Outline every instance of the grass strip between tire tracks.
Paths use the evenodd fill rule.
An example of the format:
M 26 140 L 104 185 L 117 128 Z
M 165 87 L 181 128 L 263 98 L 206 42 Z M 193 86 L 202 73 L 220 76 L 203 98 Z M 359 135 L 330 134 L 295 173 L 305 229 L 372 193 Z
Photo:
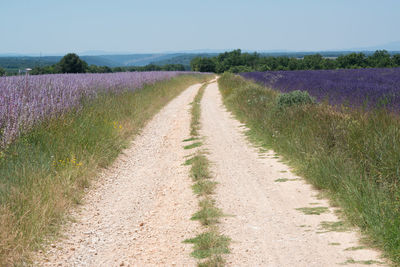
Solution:
M 214 204 L 216 204 L 212 197 L 217 183 L 211 180 L 212 176 L 209 168 L 210 163 L 204 151 L 198 150 L 193 157 L 185 161 L 185 165 L 191 165 L 190 176 L 194 183 L 192 187 L 193 191 L 199 198 L 199 206 L 200 210 L 193 215 L 191 219 L 199 221 L 204 228 L 205 231 L 194 238 L 185 240 L 184 243 L 190 243 L 194 245 L 193 252 L 190 254 L 195 258 L 199 259 L 198 266 L 224 266 L 225 261 L 222 255 L 229 253 L 230 238 L 220 234 L 217 223 L 220 217 L 224 216 L 223 212 Z M 201 108 L 200 103 L 207 84 L 204 84 L 199 90 L 194 99 L 192 106 L 191 113 L 192 117 L 190 127 L 191 138 L 185 140 L 198 140 L 199 138 Z M 203 143 L 197 142 L 198 145 L 188 145 L 184 147 L 185 149 L 198 147 Z

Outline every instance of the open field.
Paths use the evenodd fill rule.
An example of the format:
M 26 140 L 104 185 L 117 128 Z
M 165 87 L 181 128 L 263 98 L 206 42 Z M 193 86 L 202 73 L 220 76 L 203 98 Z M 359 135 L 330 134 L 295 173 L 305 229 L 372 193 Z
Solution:
M 395 237 L 399 228 L 397 175 L 399 166 L 399 119 L 397 114 L 381 110 L 336 109 L 326 103 L 294 102 L 280 107 L 278 100 L 281 94 L 232 74 L 225 74 L 216 81 L 210 81 L 211 75 L 178 75 L 171 73 L 172 77 L 166 76 L 127 88 L 130 78 L 103 87 L 93 79 L 79 84 L 73 94 L 62 95 L 65 90 L 41 92 L 44 105 L 52 92 L 69 104 L 42 114 L 38 119 L 4 143 L 0 160 L 1 194 L 1 226 L 0 261 L 7 266 L 24 263 L 42 266 L 150 266 L 156 265 L 201 266 L 337 266 L 345 264 L 356 266 L 398 264 L 398 244 Z M 37 100 L 32 106 L 32 113 L 42 110 Z M 23 103 L 32 103 L 21 97 Z
M 326 102 L 332 105 L 342 105 L 346 107 L 370 109 L 377 108 L 384 108 L 399 113 L 400 111 L 400 68 L 383 68 L 381 69 L 325 70 L 299 71 L 278 71 L 242 73 L 241 76 L 270 88 L 278 90 L 284 93 L 290 92 L 296 90 L 307 91 L 320 102 Z

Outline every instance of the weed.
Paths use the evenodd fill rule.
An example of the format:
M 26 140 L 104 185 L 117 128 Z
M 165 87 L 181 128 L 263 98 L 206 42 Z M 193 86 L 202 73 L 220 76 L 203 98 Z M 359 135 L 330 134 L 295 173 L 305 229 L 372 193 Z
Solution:
M 198 132 L 200 128 L 200 102 L 204 93 L 207 84 L 204 84 L 199 90 L 194 99 L 194 100 L 192 104 L 191 115 L 192 115 L 190 129 L 191 129 L 190 134 L 193 137 L 191 138 L 198 136 L 199 134 Z
M 194 220 L 198 220 L 203 225 L 211 225 L 217 223 L 219 218 L 223 216 L 223 214 L 221 210 L 215 207 L 215 201 L 207 198 L 202 200 L 198 203 L 201 209 L 193 215 L 191 219 Z
M 206 180 L 200 180 L 192 186 L 193 192 L 197 195 L 202 196 L 209 195 L 213 194 L 217 183 L 212 181 Z
M 283 182 L 292 181 L 296 181 L 301 180 L 296 178 L 292 179 L 284 178 L 278 178 L 280 179 L 276 179 L 275 182 Z
M 299 208 L 295 209 L 298 210 L 302 212 L 307 215 L 319 215 L 323 213 L 329 212 L 329 211 L 328 207 L 314 207 L 312 208 L 308 207 L 302 207 L 304 208 Z
M 203 259 L 208 257 L 212 257 L 216 255 L 225 254 L 229 254 L 229 246 L 231 239 L 214 231 L 208 231 L 200 234 L 194 238 L 185 240 L 184 243 L 189 243 L 194 244 L 194 251 L 190 254 L 194 257 L 199 259 Z
M 278 178 L 280 179 L 276 179 L 275 182 L 286 182 L 290 180 L 286 178 Z
M 345 251 L 353 251 L 365 249 L 368 247 L 365 246 L 353 246 L 355 247 L 350 247 L 343 250 Z
M 325 231 L 330 232 L 332 231 L 337 232 L 344 232 L 349 231 L 351 230 L 351 226 L 347 223 L 343 221 L 332 222 L 326 221 L 324 221 L 320 223 L 321 229 L 327 230 Z
M 207 158 L 203 154 L 199 152 L 198 154 L 191 159 L 191 163 L 192 167 L 190 171 L 190 175 L 194 181 L 197 181 L 201 179 L 207 179 L 211 177 L 211 174 L 209 168 L 209 162 Z
M 202 142 L 196 142 L 194 143 L 193 143 L 189 145 L 184 146 L 184 149 L 192 149 L 198 147 L 202 145 Z
M 198 138 L 194 137 L 192 137 L 190 138 L 185 139 L 181 142 L 188 142 L 198 140 Z

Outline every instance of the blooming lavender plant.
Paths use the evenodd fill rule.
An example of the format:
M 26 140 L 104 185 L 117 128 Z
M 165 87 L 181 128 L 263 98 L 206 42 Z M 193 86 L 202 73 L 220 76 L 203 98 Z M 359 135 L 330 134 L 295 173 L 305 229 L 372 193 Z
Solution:
M 241 76 L 282 92 L 290 92 L 296 90 L 307 91 L 319 101 L 327 101 L 333 105 L 344 105 L 354 108 L 359 107 L 374 108 L 383 106 L 392 111 L 400 112 L 400 68 L 393 68 L 387 69 L 384 68 L 380 69 L 357 69 L 335 70 L 316 70 L 294 71 L 279 71 L 257 72 L 242 73 Z
M 106 92 L 110 92 L 119 93 L 125 91 L 133 91 L 141 87 L 145 84 L 150 84 L 161 80 L 168 79 L 179 74 L 181 72 L 125 72 L 123 73 L 97 74 L 68 74 L 24 76 L 0 77 L 0 148 L 5 146 L 11 142 L 22 133 L 30 129 L 36 124 L 44 119 L 50 118 L 64 113 L 73 108 L 79 107 L 83 97 L 96 97 L 99 93 Z

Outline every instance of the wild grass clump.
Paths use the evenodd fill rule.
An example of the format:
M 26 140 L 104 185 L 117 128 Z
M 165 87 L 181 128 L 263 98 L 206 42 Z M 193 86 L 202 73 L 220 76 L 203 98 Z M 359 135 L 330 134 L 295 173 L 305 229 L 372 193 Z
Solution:
M 196 195 L 203 196 L 209 195 L 213 194 L 217 183 L 212 181 L 206 180 L 199 180 L 197 183 L 192 186 L 193 191 Z
M 344 109 L 340 111 L 326 104 L 304 105 L 295 105 L 282 109 L 277 108 L 276 104 L 278 93 L 274 91 L 230 74 L 224 74 L 219 80 L 220 89 L 227 107 L 243 122 L 250 128 L 250 135 L 285 157 L 296 170 L 318 188 L 328 191 L 332 200 L 342 208 L 347 218 L 351 223 L 359 226 L 362 231 L 370 237 L 371 245 L 380 247 L 393 262 L 400 263 L 400 122 L 400 116 L 385 109 L 378 109 L 366 111 L 354 109 Z
M 191 116 L 192 114 L 190 129 L 190 134 L 192 137 L 196 137 L 200 134 L 198 132 L 200 128 L 200 117 L 201 113 L 200 106 L 200 102 L 204 93 L 204 91 L 207 85 L 207 83 L 205 83 L 199 90 L 194 99 L 192 105 Z
M 198 181 L 206 179 L 211 178 L 211 174 L 209 168 L 209 162 L 204 153 L 199 152 L 190 160 L 192 167 L 191 165 L 190 175 L 193 180 L 194 181 Z
M 200 221 L 202 225 L 212 225 L 217 223 L 219 218 L 223 216 L 223 214 L 221 210 L 215 206 L 215 201 L 209 198 L 202 199 L 199 203 L 200 210 L 193 215 L 191 219 Z
M 170 80 L 149 85 L 145 85 L 142 89 L 132 92 L 118 93 L 107 93 L 100 95 L 95 99 L 84 101 L 78 112 L 74 110 L 56 118 L 45 121 L 37 125 L 30 131 L 21 136 L 5 150 L 0 152 L 0 266 L 7 266 L 17 265 L 28 259 L 29 252 L 39 247 L 46 238 L 57 232 L 59 224 L 65 219 L 65 212 L 74 204 L 79 203 L 85 188 L 89 186 L 90 182 L 101 168 L 110 165 L 132 137 L 143 127 L 148 120 L 173 98 L 193 83 L 207 80 L 206 76 L 191 75 L 175 77 Z
M 190 243 L 194 244 L 194 250 L 191 255 L 196 258 L 201 259 L 215 257 L 216 255 L 227 254 L 229 253 L 230 238 L 219 234 L 213 231 L 202 233 L 197 236 L 197 237 L 183 241 L 186 243 Z M 219 258 L 222 260 L 222 258 L 218 257 Z

